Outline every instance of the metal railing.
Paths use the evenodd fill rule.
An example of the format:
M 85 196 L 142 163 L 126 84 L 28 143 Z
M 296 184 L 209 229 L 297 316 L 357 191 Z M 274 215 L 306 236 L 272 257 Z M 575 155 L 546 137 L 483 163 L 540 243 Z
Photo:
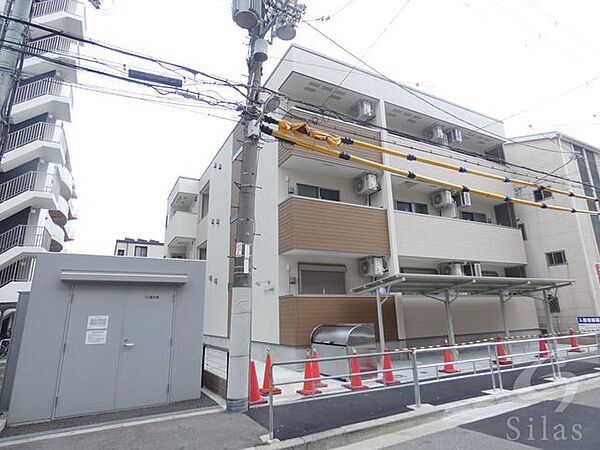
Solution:
M 66 140 L 63 126 L 51 123 L 41 122 L 36 123 L 21 129 L 10 133 L 7 138 L 7 143 L 5 153 L 9 152 L 16 149 L 33 142 L 38 141 L 60 144 L 63 145 L 66 151 Z
M 0 235 L 0 254 L 1 254 L 15 247 L 25 247 L 29 246 L 34 247 L 41 247 L 48 250 L 50 247 L 51 236 L 49 230 L 44 227 L 21 225 L 19 225 L 1 234 Z
M 526 339 L 513 339 L 500 342 L 494 341 L 448 346 L 437 346 L 426 348 L 400 349 L 392 351 L 286 361 L 272 363 L 269 373 L 270 382 L 268 399 L 269 417 L 269 438 L 274 439 L 274 417 L 273 374 L 275 367 L 291 366 L 296 367 L 301 364 L 308 364 L 346 360 L 349 368 L 351 358 L 358 358 L 377 357 L 381 360 L 380 369 L 353 373 L 347 373 L 298 379 L 276 383 L 278 387 L 289 385 L 297 385 L 301 383 L 340 379 L 348 379 L 354 375 L 366 376 L 380 374 L 382 378 L 387 373 L 408 372 L 412 377 L 412 381 L 404 381 L 399 385 L 382 385 L 369 387 L 370 392 L 412 386 L 414 391 L 414 404 L 417 408 L 421 406 L 421 391 L 424 386 L 442 382 L 458 381 L 474 377 L 489 376 L 491 390 L 503 389 L 503 373 L 547 366 L 551 367 L 553 379 L 561 379 L 561 366 L 576 361 L 600 358 L 600 332 L 569 335 L 565 334 Z M 419 356 L 431 355 L 436 353 L 460 351 L 462 353 L 469 350 L 482 350 L 485 356 L 464 359 L 456 358 L 450 363 L 460 368 L 459 372 L 440 376 L 438 369 L 447 364 L 439 354 L 439 362 L 424 364 L 419 362 Z M 365 391 L 341 391 L 317 394 L 313 389 L 312 394 L 300 399 L 280 402 L 286 405 L 314 400 L 358 394 Z M 383 369 L 383 360 L 386 355 L 393 357 L 408 355 L 409 365 L 405 367 L 393 367 L 389 369 Z M 577 347 L 581 352 L 569 357 L 574 347 L 568 346 L 559 349 L 558 343 L 572 338 L 593 340 L 593 344 L 578 344 Z M 548 345 L 547 355 L 542 356 L 538 346 L 543 339 Z M 435 373 L 424 378 L 421 374 L 423 369 L 434 369 Z M 499 355 L 498 349 L 501 344 L 509 348 L 505 355 Z M 514 353 L 511 349 L 521 347 L 520 351 Z
M 34 256 L 28 256 L 17 261 L 1 269 L 0 270 L 0 288 L 12 282 L 28 282 L 32 280 L 33 273 L 35 268 L 36 260 Z
M 77 14 L 77 7 L 79 2 L 72 0 L 44 0 L 46 1 L 37 2 L 33 4 L 32 11 L 32 18 L 40 17 L 42 16 L 59 12 L 66 12 L 72 14 Z
M 16 177 L 4 183 L 0 184 L 0 203 L 4 202 L 18 195 L 28 191 L 32 191 L 52 193 L 54 194 L 55 198 L 59 198 L 55 176 L 54 174 L 42 172 L 31 171 Z
M 15 105 L 36 98 L 46 95 L 53 95 L 72 99 L 72 88 L 59 79 L 53 78 L 45 78 L 25 85 L 19 86 L 16 91 L 14 102 Z
M 78 41 L 64 37 L 65 36 L 53 35 L 55 36 L 46 37 L 31 41 L 27 47 L 27 52 L 24 56 L 24 59 L 32 58 L 38 55 L 41 55 L 45 53 L 51 53 L 69 55 L 77 52 L 77 48 L 81 45 Z

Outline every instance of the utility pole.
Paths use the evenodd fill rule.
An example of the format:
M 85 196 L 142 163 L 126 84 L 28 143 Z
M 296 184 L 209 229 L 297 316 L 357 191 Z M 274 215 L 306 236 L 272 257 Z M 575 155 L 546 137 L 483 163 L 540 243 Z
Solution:
M 247 102 L 242 114 L 242 121 L 244 128 L 238 212 L 236 231 L 232 296 L 229 359 L 227 383 L 227 410 L 234 412 L 245 412 L 248 408 L 248 390 L 252 320 L 252 288 L 253 248 L 255 232 L 255 195 L 261 120 L 264 112 L 259 99 L 263 64 L 268 58 L 268 41 L 264 38 L 271 30 L 271 43 L 275 36 L 285 41 L 293 39 L 296 33 L 295 29 L 305 10 L 305 5 L 298 4 L 298 0 L 232 0 L 232 16 L 237 25 L 248 30 L 250 39 L 249 52 L 247 62 L 248 70 Z
M 1 141 L 0 152 L 0 158 L 4 148 L 4 143 L 8 134 L 8 130 L 10 122 L 10 114 L 11 98 L 18 82 L 20 62 L 23 54 L 20 49 L 27 44 L 28 38 L 28 26 L 23 23 L 11 20 L 5 20 L 2 32 L 2 39 L 0 51 L 0 137 Z M 27 22 L 30 21 L 33 0 L 12 0 L 9 5 L 5 15 L 11 18 Z

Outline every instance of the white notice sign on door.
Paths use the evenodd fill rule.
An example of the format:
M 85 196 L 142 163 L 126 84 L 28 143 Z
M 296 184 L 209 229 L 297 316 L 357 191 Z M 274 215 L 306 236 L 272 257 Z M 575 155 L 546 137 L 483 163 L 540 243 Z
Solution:
M 107 338 L 107 330 L 87 330 L 85 338 L 85 345 L 91 345 L 106 344 Z
M 87 329 L 107 329 L 108 325 L 109 316 L 107 315 L 92 315 L 87 317 Z

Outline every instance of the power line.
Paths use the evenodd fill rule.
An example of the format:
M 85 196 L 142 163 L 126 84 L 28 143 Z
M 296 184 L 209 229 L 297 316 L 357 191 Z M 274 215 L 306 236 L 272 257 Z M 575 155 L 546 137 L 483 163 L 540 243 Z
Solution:
M 307 24 L 307 25 L 333 44 L 352 57 L 389 82 L 399 87 L 406 92 L 422 101 L 432 107 L 475 129 L 475 131 L 483 131 L 488 134 L 501 140 L 516 143 L 514 140 L 494 133 L 470 122 L 441 107 L 435 103 L 420 95 L 418 93 L 395 81 L 385 75 L 348 50 L 340 44 L 310 23 Z M 525 143 L 518 143 L 524 146 L 547 152 L 558 153 L 562 153 L 562 150 L 553 150 L 540 147 Z

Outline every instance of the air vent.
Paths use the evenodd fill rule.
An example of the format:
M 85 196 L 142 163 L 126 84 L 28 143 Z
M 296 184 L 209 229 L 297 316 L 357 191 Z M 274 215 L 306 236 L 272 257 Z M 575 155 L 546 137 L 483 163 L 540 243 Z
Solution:
M 311 87 L 306 86 L 305 88 L 304 86 L 304 90 L 307 91 L 312 92 L 316 92 L 316 89 Z
M 318 87 L 316 88 L 321 87 L 321 83 L 318 83 L 313 81 L 309 81 L 308 85 L 311 86 L 316 87 Z

